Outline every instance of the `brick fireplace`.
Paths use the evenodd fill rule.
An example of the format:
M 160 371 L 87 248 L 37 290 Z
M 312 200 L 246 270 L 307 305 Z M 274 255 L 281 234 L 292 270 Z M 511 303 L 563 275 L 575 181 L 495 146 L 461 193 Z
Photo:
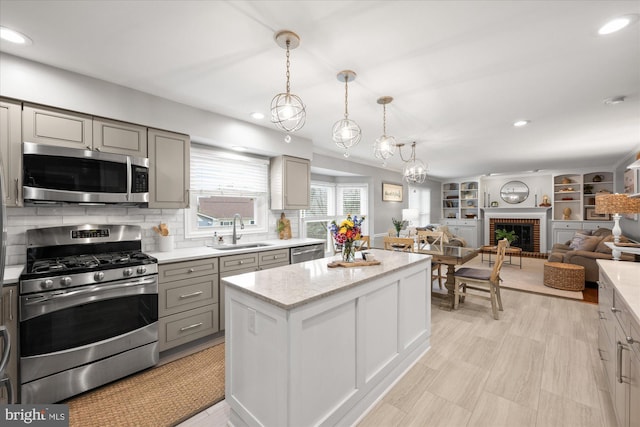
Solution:
M 519 239 L 513 246 L 519 246 L 523 243 L 520 239 L 525 238 L 527 245 L 531 245 L 527 249 L 523 248 L 523 254 L 536 257 L 538 256 L 543 257 L 548 251 L 548 242 L 550 242 L 548 234 L 548 225 L 550 218 L 550 210 L 546 208 L 484 208 L 483 223 L 483 240 L 485 245 L 496 245 L 495 232 L 496 228 L 516 229 Z
M 524 252 L 540 253 L 540 220 L 531 218 L 490 218 L 489 223 L 489 227 L 490 245 L 496 245 L 495 229 L 505 229 L 508 231 L 514 230 L 518 238 L 514 245 L 522 248 Z

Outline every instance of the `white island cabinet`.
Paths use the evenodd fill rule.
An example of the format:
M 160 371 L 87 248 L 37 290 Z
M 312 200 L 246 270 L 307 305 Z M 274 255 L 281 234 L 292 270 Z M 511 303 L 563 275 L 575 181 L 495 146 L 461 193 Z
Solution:
M 223 278 L 226 287 L 226 385 L 225 398 L 231 409 L 229 426 L 278 426 L 351 425 L 359 419 L 386 391 L 430 347 L 430 256 L 410 253 L 372 250 L 380 265 L 349 268 L 328 268 L 327 263 L 335 258 L 327 258 Z

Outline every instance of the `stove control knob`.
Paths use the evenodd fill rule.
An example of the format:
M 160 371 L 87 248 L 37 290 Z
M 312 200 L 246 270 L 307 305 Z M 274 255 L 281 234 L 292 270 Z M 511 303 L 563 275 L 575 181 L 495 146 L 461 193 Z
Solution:
M 137 273 L 140 274 L 145 274 L 147 270 L 146 267 L 142 266 L 139 266 L 137 269 Z
M 103 272 L 99 271 L 101 272 L 96 272 L 94 275 L 94 280 L 99 281 L 103 280 L 105 275 L 104 276 L 104 272 Z
M 123 271 L 123 275 L 126 277 L 132 276 L 133 272 L 133 269 L 129 268 L 125 268 Z
M 50 279 L 45 279 L 41 284 L 41 288 L 46 289 L 51 289 L 53 286 L 53 281 Z
M 64 286 L 68 286 L 70 285 L 72 281 L 71 277 L 67 276 L 60 278 L 60 283 Z

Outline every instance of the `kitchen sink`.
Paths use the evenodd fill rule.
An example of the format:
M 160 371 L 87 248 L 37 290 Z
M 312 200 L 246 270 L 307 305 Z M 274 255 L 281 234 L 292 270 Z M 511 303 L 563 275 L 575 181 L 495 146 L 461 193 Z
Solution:
M 262 247 L 271 246 L 271 244 L 263 243 L 249 243 L 245 244 L 238 244 L 232 245 L 234 244 L 226 245 L 209 245 L 209 248 L 210 247 L 217 250 L 235 250 L 242 249 L 257 248 Z

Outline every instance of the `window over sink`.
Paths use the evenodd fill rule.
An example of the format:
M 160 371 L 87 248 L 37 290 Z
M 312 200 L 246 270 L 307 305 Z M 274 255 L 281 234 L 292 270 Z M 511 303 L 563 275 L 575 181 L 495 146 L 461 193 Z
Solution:
M 255 156 L 241 155 L 198 144 L 191 144 L 191 170 L 190 209 L 185 210 L 186 237 L 202 237 L 211 236 L 216 232 L 220 234 L 227 234 L 232 232 L 234 214 L 239 213 L 244 224 L 243 233 L 266 233 L 268 229 L 268 197 L 269 159 Z

